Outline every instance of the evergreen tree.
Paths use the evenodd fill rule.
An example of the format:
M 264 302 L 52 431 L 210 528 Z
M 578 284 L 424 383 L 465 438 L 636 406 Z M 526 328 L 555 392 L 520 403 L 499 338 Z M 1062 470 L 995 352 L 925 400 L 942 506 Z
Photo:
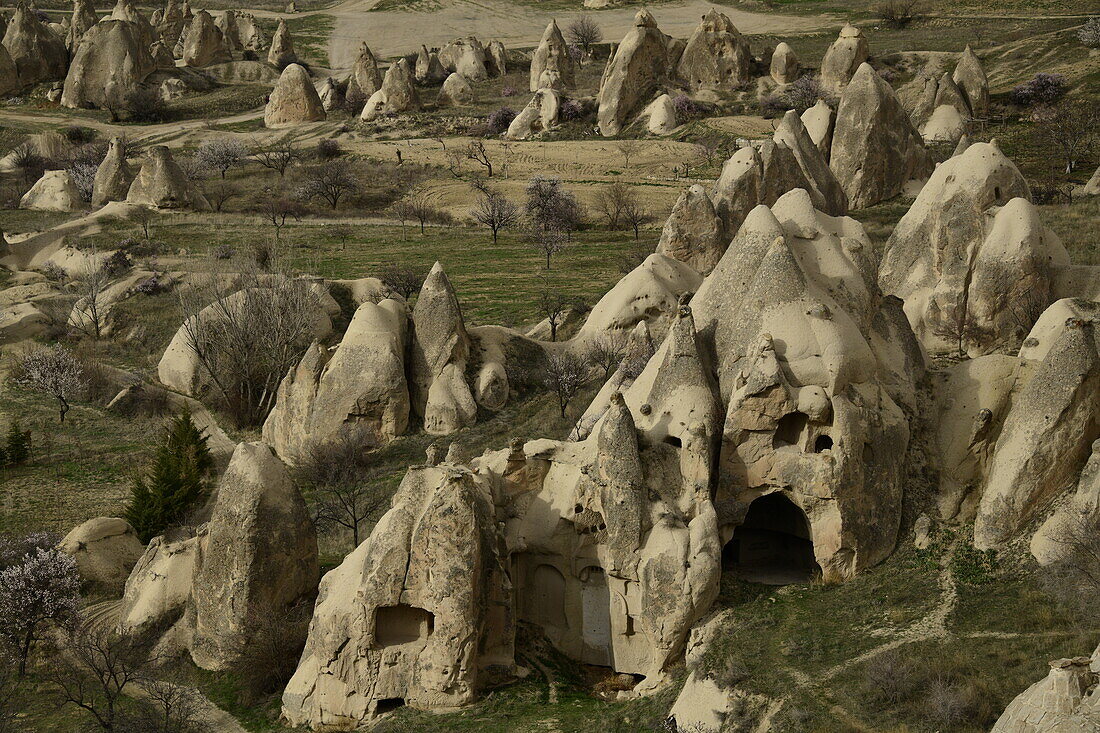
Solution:
M 195 425 L 189 412 L 185 411 L 171 420 L 165 431 L 164 441 L 158 448 L 146 475 L 135 478 L 131 493 L 131 499 L 124 515 L 144 543 L 162 533 L 167 528 L 184 520 L 188 513 L 206 496 L 207 480 L 213 470 L 213 460 L 207 445 L 208 437 Z
M 24 463 L 30 458 L 31 440 L 31 430 L 22 430 L 19 420 L 13 420 L 8 431 L 6 441 L 6 452 L 8 464 L 19 465 Z

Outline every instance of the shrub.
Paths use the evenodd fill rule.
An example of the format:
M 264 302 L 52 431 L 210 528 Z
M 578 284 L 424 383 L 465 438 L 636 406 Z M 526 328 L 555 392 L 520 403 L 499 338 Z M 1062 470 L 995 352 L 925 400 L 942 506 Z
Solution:
M 560 107 L 559 116 L 562 121 L 573 121 L 583 119 L 587 114 L 585 107 L 580 101 L 570 98 L 563 101 Z
M 231 245 L 223 243 L 216 246 L 212 252 L 212 258 L 220 260 L 227 260 L 232 258 L 235 254 L 235 250 Z
M 208 437 L 195 424 L 189 412 L 185 411 L 171 420 L 146 476 L 136 478 L 131 491 L 131 499 L 123 515 L 145 543 L 171 526 L 181 522 L 206 494 L 206 482 L 214 467 L 213 459 L 207 446 Z
M 316 155 L 319 160 L 330 160 L 340 156 L 343 152 L 341 145 L 337 140 L 326 138 L 318 141 L 316 148 Z
M 707 112 L 708 106 L 691 98 L 686 95 L 680 94 L 673 98 L 673 104 L 676 111 L 677 119 L 680 123 L 703 116 Z
M 517 92 L 515 88 L 507 85 L 502 88 L 501 92 L 501 96 L 506 97 L 511 97 L 516 96 Z
M 133 121 L 142 122 L 158 122 L 165 121 L 168 116 L 168 109 L 156 89 L 140 87 L 128 93 L 125 99 L 124 107 Z
M 131 289 L 131 293 L 150 296 L 157 295 L 168 290 L 168 285 L 156 274 L 135 283 Z
M 1078 31 L 1078 37 L 1082 44 L 1089 48 L 1100 48 L 1100 16 L 1094 16 L 1087 21 Z
M 516 112 L 508 107 L 501 107 L 490 114 L 486 122 L 487 132 L 493 135 L 501 134 L 507 130 L 509 126 L 516 116 Z
M 1045 72 L 1039 72 L 1030 80 L 1020 84 L 1013 88 L 1010 94 L 1010 100 L 1017 105 L 1027 107 L 1039 105 L 1049 105 L 1064 96 L 1068 90 L 1068 85 L 1064 76 Z
M 130 271 L 133 266 L 133 261 L 129 254 L 122 250 L 117 250 L 111 256 L 104 259 L 101 264 L 101 271 L 108 277 L 118 277 Z
M 887 27 L 897 29 L 904 28 L 919 18 L 918 2 L 914 0 L 889 0 L 873 7 L 872 12 L 879 17 L 880 21 Z
M 41 272 L 46 279 L 52 282 L 62 282 L 68 280 L 68 274 L 66 270 L 54 262 L 48 262 L 41 268 Z
M 80 195 L 82 201 L 86 202 L 90 202 L 92 198 L 94 186 L 94 181 L 97 170 L 97 166 L 88 162 L 78 161 L 70 164 L 66 169 L 69 174 L 71 179 Z
M 69 142 L 75 145 L 81 145 L 89 143 L 96 139 L 96 132 L 92 129 L 83 127 L 76 125 L 70 125 L 62 128 L 60 132 Z

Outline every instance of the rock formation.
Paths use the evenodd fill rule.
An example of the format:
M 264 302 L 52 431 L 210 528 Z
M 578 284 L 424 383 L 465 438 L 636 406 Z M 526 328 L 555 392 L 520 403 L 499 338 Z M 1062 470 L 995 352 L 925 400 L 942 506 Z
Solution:
M 79 43 L 85 32 L 98 23 L 99 19 L 94 4 L 91 0 L 73 0 L 73 11 L 66 37 L 66 45 L 71 55 L 75 54 Z
M 134 177 L 126 160 L 126 146 L 124 140 L 120 137 L 115 137 L 111 139 L 107 153 L 97 169 L 94 181 L 91 202 L 93 206 L 102 206 L 111 201 L 121 201 L 126 199 L 128 191 Z
M 420 110 L 419 96 L 415 87 L 413 74 L 406 59 L 401 59 L 389 67 L 381 86 L 367 101 L 359 117 L 365 121 L 370 121 L 383 114 L 399 113 Z
M 505 134 L 506 138 L 516 140 L 527 139 L 542 132 L 550 129 L 557 124 L 562 103 L 559 94 L 555 89 L 543 88 L 537 91 L 529 102 L 511 122 Z
M 836 117 L 829 164 L 847 195 L 849 207 L 865 208 L 898 195 L 908 180 L 926 178 L 932 173 L 933 163 L 910 119 L 891 87 L 867 64 L 862 64 L 842 93 Z
M 134 566 L 144 553 L 145 549 L 132 527 L 123 519 L 108 517 L 99 517 L 86 521 L 69 532 L 58 546 L 61 551 L 73 557 L 82 580 L 101 591 L 116 592 L 122 589 Z
M 84 207 L 79 191 L 67 170 L 51 170 L 45 172 L 42 176 L 20 199 L 19 208 L 24 209 L 67 212 L 77 210 Z
M 296 463 L 314 445 L 348 435 L 369 445 L 384 445 L 405 432 L 408 422 L 410 403 L 405 373 L 405 347 L 408 316 L 403 302 L 386 299 L 377 304 L 366 302 L 359 306 L 340 344 L 332 352 L 316 343 L 311 346 L 297 367 L 286 376 L 279 388 L 276 404 L 263 426 L 263 439 L 286 461 Z
M 318 93 L 322 108 L 326 114 L 342 108 L 345 100 L 344 96 L 336 82 L 332 77 L 328 77 L 325 82 L 320 92 Z
M 240 443 L 219 483 L 217 498 L 203 538 L 194 583 L 192 598 L 194 609 L 194 635 L 189 648 L 196 665 L 209 670 L 229 669 L 240 660 L 243 647 L 267 624 L 283 622 L 285 614 L 301 604 L 311 606 L 319 578 L 316 532 L 307 507 L 285 468 L 264 443 Z
M 254 14 L 241 11 L 235 11 L 235 16 L 239 40 L 244 49 L 255 51 L 261 51 L 268 46 L 266 35 L 257 23 Z
M 269 63 L 282 71 L 288 64 L 298 64 L 298 58 L 295 52 L 291 36 L 284 19 L 280 18 L 275 33 L 272 38 L 267 58 Z
M 1093 660 L 1087 656 L 1052 660 L 1049 664 L 1050 669 L 1046 677 L 1032 685 L 1013 700 L 1005 710 L 992 728 L 991 733 L 1084 733 L 1100 727 L 1100 694 L 1097 687 L 1097 675 L 1092 666 Z
M 491 77 L 501 77 L 507 74 L 507 53 L 503 44 L 497 40 L 493 40 L 486 48 L 485 59 L 488 72 Z
M 156 25 L 156 30 L 160 38 L 170 49 L 176 45 L 186 28 L 191 18 L 186 17 L 183 9 L 177 0 L 169 0 L 159 21 Z
M 678 74 L 693 89 L 732 90 L 751 79 L 753 62 L 748 42 L 739 32 L 728 16 L 712 8 L 704 17 L 689 39 L 679 61 Z
M 456 72 L 449 75 L 443 84 L 437 99 L 437 104 L 455 106 L 462 106 L 470 103 L 474 96 L 474 90 L 467 80 L 460 74 Z
M 84 35 L 77 49 L 67 74 L 60 102 L 62 106 L 74 108 L 96 107 L 117 110 L 123 108 L 126 99 L 157 67 L 148 47 L 142 43 L 136 27 L 131 21 L 105 20 L 91 27 Z
M 166 146 L 158 145 L 150 148 L 139 172 L 129 189 L 126 198 L 126 202 L 162 209 L 190 209 L 202 211 L 210 209 L 209 204 L 202 193 L 193 185 L 172 157 L 170 150 Z
M 240 31 L 237 20 L 237 11 L 233 10 L 226 10 L 217 18 L 215 22 L 222 35 L 223 41 L 230 54 L 233 55 L 243 52 L 245 45 L 242 41 Z
M 707 275 L 720 260 L 728 241 L 723 241 L 721 220 L 715 211 L 713 203 L 702 186 L 696 184 L 687 189 L 676 202 L 664 226 L 656 251 L 683 262 L 702 274 Z
M 191 599 L 192 589 L 202 538 L 179 530 L 152 539 L 126 581 L 120 612 L 119 633 L 153 643 L 158 653 L 167 657 L 187 650 L 190 640 L 190 619 L 185 618 Z
M 484 46 L 475 38 L 469 37 L 455 40 L 442 48 L 438 55 L 439 62 L 446 71 L 460 74 L 472 83 L 486 80 L 489 76 L 485 61 L 486 57 Z
M 978 58 L 968 44 L 960 56 L 959 62 L 952 75 L 953 80 L 962 91 L 969 106 L 972 118 L 984 118 L 988 114 L 989 98 L 989 85 L 987 76 Z
M 68 66 L 68 53 L 64 39 L 58 36 L 38 18 L 35 10 L 20 2 L 4 34 L 2 43 L 14 63 L 20 85 L 30 85 L 48 81 L 64 79 Z
M 926 122 L 921 126 L 920 131 L 923 140 L 928 143 L 942 143 L 954 145 L 962 138 L 967 128 L 967 121 L 953 105 L 944 105 L 937 106 Z
M 171 71 L 176 68 L 175 60 L 170 49 L 163 41 L 156 41 L 150 48 L 150 52 L 157 70 Z M 167 78 L 161 85 L 169 81 Z M 180 81 L 177 78 L 172 81 Z
M 625 36 L 610 59 L 601 82 L 598 100 L 599 106 L 597 115 L 599 131 L 605 137 L 617 135 L 641 105 L 651 98 L 661 80 L 668 76 L 668 52 L 666 36 L 660 32 L 652 15 L 644 8 L 636 14 L 633 28 Z
M 801 64 L 793 49 L 787 42 L 782 42 L 777 45 L 772 54 L 769 72 L 772 79 L 778 84 L 789 84 L 794 82 L 801 73 Z
M 556 77 L 564 87 L 572 87 L 574 83 L 574 64 L 567 44 L 555 20 L 551 20 L 544 32 L 539 45 L 533 53 L 530 68 L 530 91 L 534 92 L 543 87 L 543 75 L 549 72 L 548 78 Z
M 794 110 L 788 110 L 777 127 L 772 139 L 777 145 L 782 144 L 790 150 L 808 186 L 815 208 L 834 216 L 846 214 L 849 202 L 845 191 L 831 169 L 827 161 L 805 127 L 798 113 Z
M 361 47 L 360 52 L 352 68 L 352 72 L 348 80 L 346 96 L 350 99 L 363 102 L 382 87 L 382 78 L 379 72 L 375 58 L 368 46 L 364 43 Z
M 447 72 L 441 64 L 437 53 L 428 51 L 427 47 L 422 45 L 417 55 L 414 73 L 416 81 L 423 84 L 437 84 L 448 78 Z
M 264 113 L 264 125 L 268 128 L 276 128 L 287 127 L 326 119 L 326 114 L 319 96 L 307 71 L 301 66 L 292 62 L 284 68 L 279 79 L 269 97 Z
M 643 114 L 647 120 L 646 127 L 648 132 L 655 135 L 667 135 L 672 133 L 678 125 L 677 116 L 674 102 L 669 94 L 662 94 L 648 106 Z
M 108 19 L 126 21 L 134 24 L 137 37 L 143 47 L 147 49 L 158 39 L 158 35 L 149 22 L 136 6 L 132 0 L 118 0 Z
M 186 66 L 200 68 L 213 64 L 226 62 L 232 60 L 232 55 L 221 31 L 210 14 L 204 10 L 200 10 L 192 20 L 183 36 L 183 61 Z
M 818 148 L 827 161 L 830 159 L 835 120 L 834 110 L 823 100 L 819 100 L 816 104 L 802 113 L 801 118 L 804 126 L 812 141 Z
M 975 143 L 961 154 L 939 165 L 887 242 L 878 279 L 883 290 L 904 299 L 906 312 L 916 334 L 928 350 L 941 353 L 962 350 L 974 356 L 1006 348 L 1015 349 L 1039 314 L 1052 300 L 1053 268 L 1069 263 L 1067 254 L 1056 236 L 1042 225 L 1029 201 L 1029 188 L 1019 171 L 993 143 Z
M 835 92 L 841 92 L 869 56 L 869 44 L 861 29 L 848 24 L 843 27 L 837 39 L 826 52 L 822 62 L 820 73 L 822 85 Z

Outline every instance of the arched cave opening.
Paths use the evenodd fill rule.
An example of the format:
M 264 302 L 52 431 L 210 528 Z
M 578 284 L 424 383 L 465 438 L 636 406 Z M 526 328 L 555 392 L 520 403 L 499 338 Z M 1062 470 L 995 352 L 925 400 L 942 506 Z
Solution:
M 815 560 L 809 524 L 804 512 L 782 493 L 773 493 L 760 497 L 752 502 L 742 524 L 736 528 L 732 537 L 723 550 L 723 572 L 729 572 L 746 581 L 773 585 L 785 585 L 806 582 L 821 571 Z

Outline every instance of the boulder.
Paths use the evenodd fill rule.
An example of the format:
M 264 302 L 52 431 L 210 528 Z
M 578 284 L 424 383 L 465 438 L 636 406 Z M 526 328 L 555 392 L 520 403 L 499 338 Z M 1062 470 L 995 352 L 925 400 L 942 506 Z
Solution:
M 563 87 L 572 87 L 574 83 L 574 64 L 567 44 L 555 20 L 551 20 L 544 32 L 539 45 L 533 53 L 530 68 L 530 91 L 534 92 L 543 87 L 543 76 L 545 72 L 552 72 L 547 78 L 557 78 Z
M 439 62 L 446 71 L 460 74 L 472 83 L 487 80 L 489 76 L 485 61 L 486 57 L 484 48 L 476 38 L 470 37 L 455 40 L 443 47 L 438 54 Z
M 646 126 L 649 133 L 656 135 L 667 135 L 672 133 L 678 126 L 676 110 L 672 98 L 667 94 L 662 94 L 647 107 L 643 114 L 647 121 Z
M 898 195 L 908 180 L 927 178 L 932 172 L 934 164 L 919 135 L 891 87 L 867 64 L 862 64 L 842 93 L 836 117 L 829 163 L 846 194 L 850 208 L 865 208 Z
M 449 106 L 462 106 L 471 103 L 474 97 L 474 90 L 465 77 L 456 72 L 449 75 L 444 82 L 437 98 L 437 104 Z
M 255 51 L 261 51 L 268 46 L 268 42 L 265 33 L 257 23 L 254 14 L 237 10 L 235 14 L 239 40 L 244 49 Z
M 656 251 L 686 264 L 703 275 L 709 274 L 720 259 L 728 242 L 722 239 L 722 223 L 709 196 L 701 185 L 696 184 L 685 190 L 675 204 L 664 226 Z
M 98 589 L 113 592 L 121 591 L 134 566 L 142 556 L 145 550 L 135 531 L 124 519 L 109 517 L 99 517 L 86 521 L 72 530 L 63 538 L 58 547 L 63 552 L 73 557 L 82 580 Z
M 350 99 L 364 101 L 381 88 L 382 84 L 382 78 L 379 72 L 375 58 L 368 46 L 364 43 L 361 47 L 360 52 L 353 65 L 351 74 L 348 80 L 346 96 Z
M 77 47 L 84 33 L 99 22 L 99 17 L 95 10 L 95 6 L 92 0 L 73 0 L 73 11 L 66 36 L 66 45 L 71 55 L 76 53 Z
M 157 652 L 167 657 L 185 651 L 190 641 L 190 622 L 185 617 L 190 604 L 194 577 L 199 560 L 200 546 L 205 537 L 199 537 L 181 530 L 171 530 L 167 534 L 153 538 L 127 579 L 120 609 L 119 633 L 136 639 L 155 643 Z
M 383 114 L 394 114 L 420 110 L 419 96 L 415 87 L 413 74 L 406 59 L 401 59 L 389 67 L 381 86 L 367 101 L 360 116 L 363 121 L 370 121 Z
M 283 465 L 266 444 L 257 442 L 239 444 L 218 486 L 217 497 L 205 533 L 192 592 L 194 611 L 194 634 L 190 647 L 193 662 L 205 669 L 217 671 L 233 668 L 241 659 L 248 641 L 268 624 L 285 622 L 286 615 L 299 606 L 311 607 L 320 576 L 316 533 L 310 512 Z M 298 646 L 285 634 L 286 653 L 295 653 Z
M 920 129 L 923 140 L 928 143 L 942 143 L 954 146 L 960 141 L 964 134 L 967 126 L 967 121 L 954 106 L 945 104 L 937 107 L 929 118 Z
M 156 41 L 150 48 L 150 52 L 157 70 L 165 70 L 170 71 L 176 68 L 175 60 L 171 51 L 163 41 Z
M 601 135 L 608 137 L 617 135 L 644 103 L 651 98 L 661 81 L 668 76 L 668 49 L 667 38 L 657 27 L 655 20 L 648 10 L 642 9 L 636 14 L 634 25 L 624 38 L 609 61 L 601 82 L 598 98 L 598 125 Z
M 793 83 L 801 73 L 801 64 L 792 47 L 784 41 L 777 45 L 772 54 L 770 65 L 770 76 L 776 83 L 781 85 Z
M 987 116 L 989 103 L 989 86 L 988 79 L 980 61 L 968 44 L 961 55 L 952 76 L 953 81 L 961 90 L 969 107 L 971 116 L 975 118 L 983 118 Z
M 521 140 L 526 139 L 550 129 L 557 124 L 561 105 L 560 95 L 557 91 L 549 88 L 541 88 L 534 95 L 531 100 L 511 122 L 505 134 L 506 139 Z
M 264 113 L 264 126 L 268 128 L 279 128 L 325 120 L 327 116 L 321 100 L 307 70 L 294 62 L 284 68 L 279 79 L 269 97 Z
M 933 110 L 941 106 L 950 106 L 956 109 L 961 117 L 968 119 L 971 115 L 969 104 L 963 92 L 953 79 L 950 74 L 945 72 L 940 79 L 937 85 L 936 97 L 933 101 Z
M 280 18 L 275 32 L 272 38 L 267 58 L 268 62 L 280 70 L 291 64 L 297 64 L 298 60 L 290 33 L 284 19 Z
M 191 209 L 201 211 L 209 210 L 210 206 L 205 197 L 190 181 L 187 176 L 174 160 L 169 149 L 161 144 L 149 148 L 139 173 L 131 184 L 126 197 L 126 202 L 162 209 Z
M 746 146 L 741 148 L 726 161 L 710 195 L 723 225 L 723 240 L 727 242 L 738 229 L 748 213 L 760 203 L 763 191 L 763 163 L 759 152 L 753 146 Z
M 35 10 L 20 2 L 4 34 L 2 43 L 14 63 L 20 85 L 24 86 L 63 79 L 67 72 L 69 56 L 64 39 L 55 33 L 39 19 Z
M 82 209 L 84 205 L 79 192 L 68 171 L 64 170 L 52 170 L 45 172 L 42 176 L 20 199 L 19 208 L 24 209 L 67 212 Z
M 826 52 L 822 61 L 820 72 L 821 82 L 828 89 L 834 92 L 842 91 L 869 56 L 869 44 L 861 29 L 848 23 L 842 28 L 837 39 Z
M 120 20 L 105 20 L 90 28 L 83 36 L 68 71 L 60 101 L 62 106 L 73 108 L 95 107 L 116 110 L 123 108 L 127 97 L 157 68 L 147 45 L 143 44 L 134 23 Z
M 437 261 L 425 280 L 413 310 L 408 372 L 413 411 L 423 417 L 424 431 L 433 435 L 446 435 L 473 424 L 476 419 L 477 408 L 465 374 L 470 348 L 470 338 L 466 331 L 457 297 L 441 265 Z
M 232 55 L 220 30 L 209 13 L 201 9 L 194 17 L 188 26 L 183 38 L 183 52 L 182 56 L 185 66 L 200 68 L 211 64 L 232 61 Z
M 377 304 L 366 302 L 359 306 L 339 345 L 331 351 L 315 343 L 280 385 L 275 406 L 263 426 L 263 439 L 288 463 L 298 463 L 312 446 L 347 436 L 364 442 L 364 446 L 383 446 L 406 431 L 410 404 L 405 372 L 405 351 L 407 314 L 403 301 L 387 299 Z
M 126 145 L 124 139 L 120 137 L 113 137 L 110 142 L 108 150 L 103 160 L 98 167 L 95 175 L 91 202 L 93 206 L 100 207 L 111 201 L 122 201 L 126 199 L 128 191 L 134 177 L 126 159 Z
M 436 85 L 448 78 L 447 72 L 441 64 L 437 53 L 428 51 L 427 47 L 422 45 L 417 55 L 415 67 L 415 78 L 418 83 Z
M 1081 189 L 1081 194 L 1089 196 L 1095 196 L 1100 195 L 1100 167 L 1098 167 L 1089 180 Z
M 835 121 L 835 112 L 823 99 L 819 101 L 802 113 L 801 120 L 811 140 L 818 147 L 827 162 L 830 157 Z
M 328 77 L 323 85 L 319 95 L 322 108 L 325 113 L 330 113 L 343 107 L 345 101 L 344 96 L 336 82 L 332 77 Z
M 713 8 L 704 17 L 689 39 L 680 58 L 677 70 L 679 76 L 694 90 L 706 89 L 730 91 L 751 79 L 753 68 L 753 61 L 748 42 L 740 33 L 728 16 Z

